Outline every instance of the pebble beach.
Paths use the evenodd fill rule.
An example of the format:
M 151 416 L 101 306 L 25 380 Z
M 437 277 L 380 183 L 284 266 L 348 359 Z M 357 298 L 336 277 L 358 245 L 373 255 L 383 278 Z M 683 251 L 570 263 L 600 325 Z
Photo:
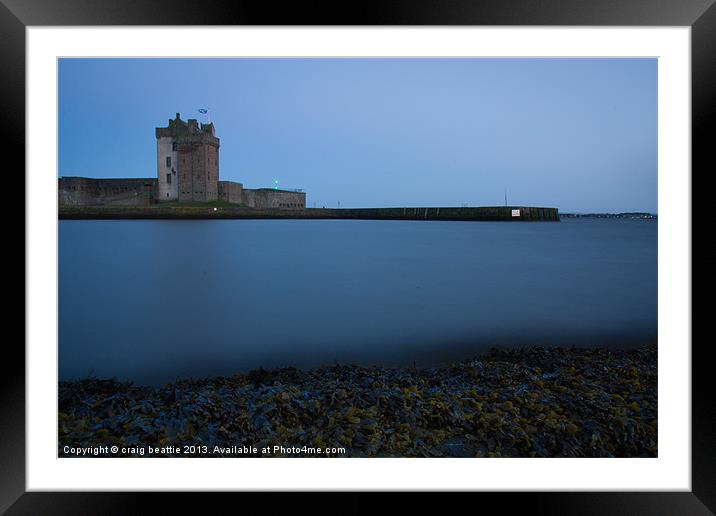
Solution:
M 489 353 L 443 366 L 427 368 L 396 368 L 332 365 L 304 371 L 292 368 L 269 370 L 260 369 L 231 376 L 181 380 L 159 387 L 144 387 L 114 379 L 88 378 L 59 384 L 58 456 L 121 457 L 137 456 L 268 457 L 657 457 L 657 348 L 655 344 L 631 349 L 587 348 L 493 348 Z M 100 448 L 97 454 L 79 452 Z

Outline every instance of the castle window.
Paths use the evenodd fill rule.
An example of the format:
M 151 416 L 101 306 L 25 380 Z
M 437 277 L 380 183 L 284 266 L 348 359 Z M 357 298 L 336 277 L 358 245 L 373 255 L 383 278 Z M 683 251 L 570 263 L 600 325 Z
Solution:
M 172 150 L 175 151 L 177 150 L 177 144 L 178 143 L 174 142 L 172 144 Z
M 171 167 L 171 156 L 167 156 L 169 157 L 166 157 L 166 167 L 169 168 Z
M 172 180 L 172 175 L 170 174 L 166 174 L 167 182 L 167 184 L 171 184 Z

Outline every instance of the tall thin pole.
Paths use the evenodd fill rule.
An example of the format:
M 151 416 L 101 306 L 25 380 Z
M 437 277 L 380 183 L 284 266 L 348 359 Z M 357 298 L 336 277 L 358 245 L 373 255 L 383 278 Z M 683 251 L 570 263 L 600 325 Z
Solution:
M 505 187 L 505 206 L 509 205 L 508 204 L 507 197 L 507 190 Z

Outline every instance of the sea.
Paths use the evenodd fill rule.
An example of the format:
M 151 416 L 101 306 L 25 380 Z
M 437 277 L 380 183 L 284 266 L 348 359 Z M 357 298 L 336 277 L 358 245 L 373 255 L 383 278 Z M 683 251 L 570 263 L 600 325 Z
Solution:
M 229 375 L 258 368 L 294 367 L 303 369 L 335 364 L 432 367 L 476 356 L 495 346 L 637 346 L 657 341 L 657 220 L 576 218 L 553 222 L 400 221 L 351 220 L 59 220 L 59 305 L 58 351 L 59 379 L 112 378 L 144 385 L 159 385 L 181 378 Z

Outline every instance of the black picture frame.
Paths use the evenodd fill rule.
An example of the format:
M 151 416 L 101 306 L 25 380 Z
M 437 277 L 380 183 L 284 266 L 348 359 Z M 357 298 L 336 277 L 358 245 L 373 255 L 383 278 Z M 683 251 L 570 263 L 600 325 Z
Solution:
M 4 148 L 19 160 L 14 170 L 24 170 L 25 126 L 25 32 L 26 26 L 64 25 L 417 25 L 690 26 L 692 40 L 692 275 L 699 273 L 699 282 L 693 282 L 693 293 L 707 293 L 713 286 L 714 246 L 700 243 L 693 238 L 703 221 L 697 214 L 697 206 L 708 206 L 706 189 L 693 189 L 693 181 L 715 170 L 711 138 L 716 118 L 716 0 L 386 0 L 364 0 L 350 4 L 338 2 L 286 2 L 279 7 L 269 2 L 233 0 L 193 2 L 185 0 L 0 0 L 0 116 Z M 484 511 L 488 505 L 510 512 L 518 508 L 538 514 L 709 514 L 716 510 L 716 405 L 711 398 L 709 341 L 699 341 L 692 345 L 692 492 L 594 493 L 479 493 L 476 508 Z M 174 510 L 170 506 L 207 509 L 206 501 L 190 499 L 184 493 L 28 493 L 25 489 L 25 353 L 15 337 L 6 340 L 0 375 L 0 511 L 9 514 L 143 514 L 158 497 L 164 513 Z M 371 510 L 376 506 L 370 495 L 358 498 L 354 493 L 350 504 L 341 503 L 341 512 L 358 509 Z M 242 494 L 240 510 L 248 507 L 255 495 Z M 30 195 L 18 176 L 14 191 Z M 330 507 L 337 502 L 323 496 L 321 506 Z M 412 496 L 412 501 L 424 505 L 424 496 Z M 291 495 L 291 504 L 296 504 L 296 495 Z

